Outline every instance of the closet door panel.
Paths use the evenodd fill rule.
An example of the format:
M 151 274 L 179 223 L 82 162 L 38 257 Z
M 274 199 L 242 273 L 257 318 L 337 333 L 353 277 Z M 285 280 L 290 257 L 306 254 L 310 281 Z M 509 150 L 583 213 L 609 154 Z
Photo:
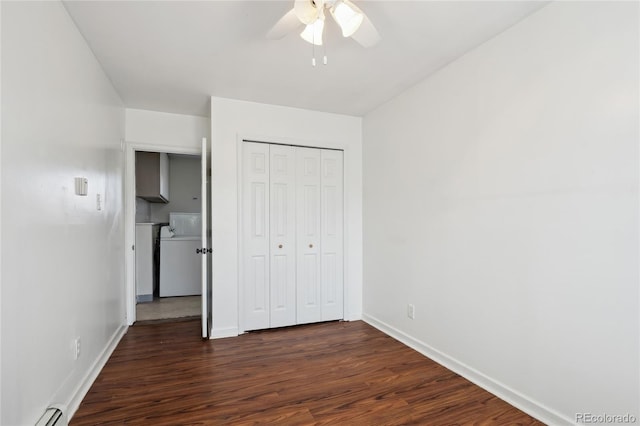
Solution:
M 269 249 L 269 214 L 270 196 L 269 173 L 269 145 L 245 142 L 243 146 L 242 168 L 243 172 L 242 204 L 243 266 L 242 274 L 243 292 L 244 330 L 267 329 L 270 325 L 270 302 L 269 279 L 270 272 Z
M 295 181 L 296 177 L 295 156 L 295 148 L 287 146 L 270 145 L 270 249 L 271 253 L 270 276 L 270 327 L 280 327 L 296 324 L 296 296 L 295 231 Z
M 320 170 L 321 154 L 319 149 L 305 148 L 296 148 L 296 258 L 297 320 L 298 324 L 322 321 L 321 304 L 321 292 L 320 233 L 321 227 L 320 223 L 321 201 Z
M 322 309 L 322 321 L 343 319 L 343 296 L 344 292 L 343 261 L 343 178 L 343 151 L 321 150 L 321 157 L 321 245 L 322 249 L 321 260 L 322 270 L 321 279 Z

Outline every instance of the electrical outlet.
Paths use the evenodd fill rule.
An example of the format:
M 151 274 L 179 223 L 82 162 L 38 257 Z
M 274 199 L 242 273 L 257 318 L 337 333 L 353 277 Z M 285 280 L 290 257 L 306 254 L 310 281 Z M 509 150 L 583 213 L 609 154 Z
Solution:
M 413 319 L 415 318 L 415 306 L 412 304 L 408 304 L 407 307 L 407 314 L 408 318 Z
M 98 193 L 96 196 L 96 207 L 98 211 L 101 211 L 102 209 L 102 201 L 101 194 Z
M 73 343 L 74 355 L 74 359 L 78 359 L 80 355 L 81 351 L 81 340 L 79 337 L 75 339 Z

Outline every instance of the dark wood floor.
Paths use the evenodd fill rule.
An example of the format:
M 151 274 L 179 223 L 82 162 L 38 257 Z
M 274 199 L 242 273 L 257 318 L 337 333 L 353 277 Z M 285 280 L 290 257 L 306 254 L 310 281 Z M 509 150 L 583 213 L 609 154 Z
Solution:
M 71 422 L 72 426 L 107 424 L 176 425 L 213 424 L 284 424 L 385 425 L 408 424 L 433 425 L 528 425 L 543 424 L 361 321 L 324 323 L 245 334 L 236 338 L 202 341 L 199 336 L 200 322 L 184 321 L 132 326 L 122 340 L 89 392 Z

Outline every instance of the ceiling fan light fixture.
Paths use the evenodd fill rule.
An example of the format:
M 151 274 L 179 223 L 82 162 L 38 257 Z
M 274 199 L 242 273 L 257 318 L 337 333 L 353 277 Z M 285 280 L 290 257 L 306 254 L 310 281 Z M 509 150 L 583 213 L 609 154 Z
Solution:
M 340 27 L 344 37 L 349 37 L 355 33 L 360 27 L 364 19 L 364 15 L 354 4 L 347 0 L 338 0 L 330 10 L 333 17 Z
M 317 45 L 322 45 L 322 38 L 324 26 L 324 20 L 319 18 L 314 23 L 308 24 L 300 35 L 304 40 L 312 44 Z
M 320 8 L 316 4 L 313 0 L 295 0 L 294 5 L 294 12 L 302 24 L 308 25 L 313 24 L 318 17 Z

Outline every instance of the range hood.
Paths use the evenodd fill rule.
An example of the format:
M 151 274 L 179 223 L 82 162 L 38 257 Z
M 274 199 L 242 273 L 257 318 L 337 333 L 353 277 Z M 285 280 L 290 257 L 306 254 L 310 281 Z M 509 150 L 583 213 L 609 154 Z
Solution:
M 136 197 L 138 197 L 152 203 L 169 203 L 169 176 L 168 155 L 163 153 L 140 151 L 136 153 Z

